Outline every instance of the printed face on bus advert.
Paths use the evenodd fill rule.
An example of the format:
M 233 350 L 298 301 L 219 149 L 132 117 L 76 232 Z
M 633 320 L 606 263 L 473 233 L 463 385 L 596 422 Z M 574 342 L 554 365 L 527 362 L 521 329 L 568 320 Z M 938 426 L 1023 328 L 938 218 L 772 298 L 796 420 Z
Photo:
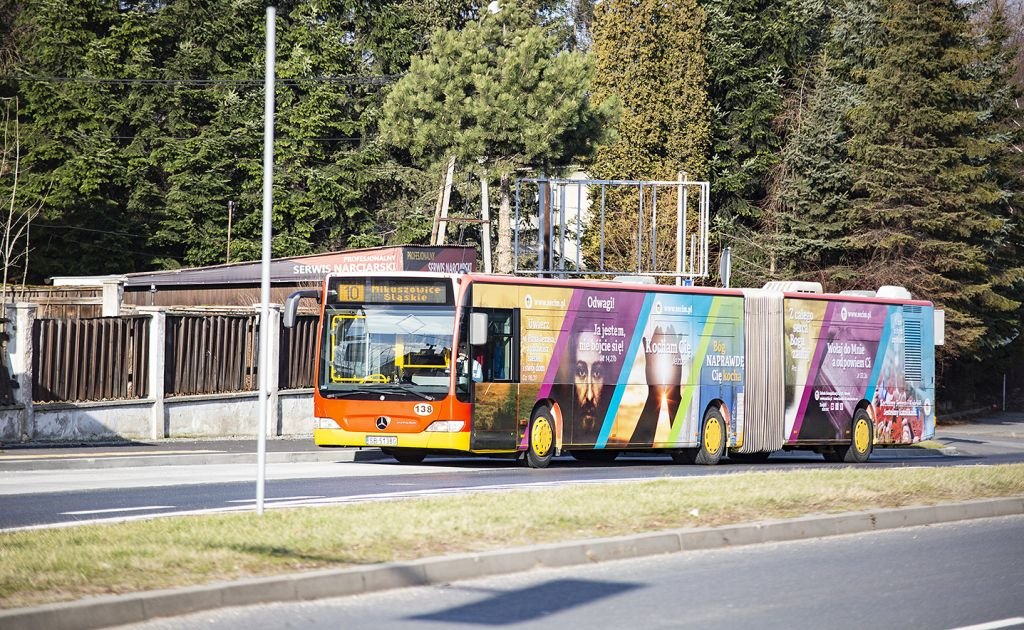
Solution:
M 574 345 L 575 351 L 574 384 L 578 413 L 581 420 L 580 425 L 584 430 L 595 431 L 600 422 L 598 418 L 606 375 L 607 367 L 599 351 L 598 339 L 592 332 L 584 331 L 578 334 Z

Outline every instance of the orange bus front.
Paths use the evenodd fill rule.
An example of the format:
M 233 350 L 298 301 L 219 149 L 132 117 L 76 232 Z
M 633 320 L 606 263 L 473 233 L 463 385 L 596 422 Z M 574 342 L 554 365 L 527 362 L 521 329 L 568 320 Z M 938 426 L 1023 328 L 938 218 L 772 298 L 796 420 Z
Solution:
M 328 277 L 322 310 L 314 409 L 316 417 L 314 440 L 318 446 L 379 447 L 393 454 L 412 454 L 433 451 L 468 451 L 470 447 L 470 405 L 456 394 L 461 389 L 468 392 L 469 368 L 454 355 L 456 323 L 456 285 L 450 276 L 405 278 L 392 276 Z

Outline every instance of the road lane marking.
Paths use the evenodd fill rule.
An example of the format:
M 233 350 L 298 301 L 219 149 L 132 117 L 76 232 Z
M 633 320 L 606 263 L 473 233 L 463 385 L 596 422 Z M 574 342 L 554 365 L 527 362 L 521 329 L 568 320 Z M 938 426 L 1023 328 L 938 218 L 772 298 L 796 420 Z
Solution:
M 270 502 L 271 501 L 291 501 L 315 499 L 321 499 L 325 498 L 324 495 L 311 495 L 309 496 L 277 497 L 267 497 L 263 500 Z M 257 499 L 239 499 L 237 500 L 229 500 L 225 503 L 254 503 Z
M 1020 625 L 1024 625 L 1024 617 L 1017 617 L 968 626 L 964 626 L 950 630 L 993 630 Z
M 39 459 L 77 459 L 103 457 L 124 457 L 166 455 L 197 454 L 210 454 L 223 453 L 226 451 L 210 450 L 160 450 L 158 451 L 108 452 L 98 452 L 54 454 L 8 455 L 4 455 L 0 456 L 0 461 L 28 460 Z
M 166 509 L 173 509 L 177 506 L 156 505 L 158 506 L 145 506 L 122 508 L 118 508 L 95 510 L 72 511 L 59 513 L 62 515 L 82 515 L 103 514 L 124 512 L 139 511 Z

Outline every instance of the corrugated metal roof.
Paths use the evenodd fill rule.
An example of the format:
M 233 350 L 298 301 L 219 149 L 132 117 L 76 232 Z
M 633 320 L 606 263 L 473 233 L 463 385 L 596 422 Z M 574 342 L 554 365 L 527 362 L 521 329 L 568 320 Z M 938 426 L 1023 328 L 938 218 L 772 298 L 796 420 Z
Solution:
M 270 262 L 271 283 L 319 281 L 328 273 L 382 271 L 438 271 L 448 273 L 469 273 L 475 270 L 476 248 L 464 246 L 426 246 L 407 245 L 332 252 L 314 255 L 275 259 Z M 185 269 L 126 274 L 125 288 L 176 285 L 208 285 L 259 284 L 261 280 L 261 262 L 255 261 Z

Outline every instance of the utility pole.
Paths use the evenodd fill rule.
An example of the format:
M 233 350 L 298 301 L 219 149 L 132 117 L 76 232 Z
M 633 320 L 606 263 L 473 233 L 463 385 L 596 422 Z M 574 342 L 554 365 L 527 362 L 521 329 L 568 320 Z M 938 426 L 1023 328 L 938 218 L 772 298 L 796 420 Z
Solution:
M 227 244 L 226 263 L 230 263 L 230 248 L 231 242 L 232 220 L 233 211 L 235 203 L 236 202 L 228 200 L 228 216 L 227 239 Z
M 487 171 L 483 164 L 485 159 L 480 157 L 481 169 L 480 175 L 481 197 L 481 239 L 484 273 L 492 274 L 491 253 L 491 231 L 489 209 L 489 191 L 487 177 Z
M 261 289 L 261 311 L 259 333 L 259 421 L 257 429 L 258 468 L 256 510 L 258 515 L 263 515 L 266 465 L 266 437 L 269 414 L 269 377 L 270 371 L 269 332 L 270 268 L 272 237 L 272 193 L 273 171 L 275 57 L 275 32 L 276 8 L 268 4 L 266 11 L 265 117 L 264 138 L 262 240 Z

